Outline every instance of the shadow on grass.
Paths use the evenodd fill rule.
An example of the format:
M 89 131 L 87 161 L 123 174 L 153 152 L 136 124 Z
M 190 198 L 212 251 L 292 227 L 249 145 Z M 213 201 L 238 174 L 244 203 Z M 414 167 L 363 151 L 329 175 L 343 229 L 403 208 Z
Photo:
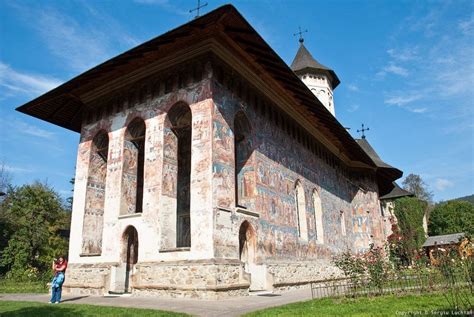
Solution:
M 27 316 L 35 317 L 44 316 L 53 317 L 74 316 L 78 316 L 76 317 L 85 316 L 72 307 L 62 307 L 52 306 L 56 304 L 51 304 L 51 306 L 39 306 L 25 307 L 0 313 L 2 317 L 16 317 Z

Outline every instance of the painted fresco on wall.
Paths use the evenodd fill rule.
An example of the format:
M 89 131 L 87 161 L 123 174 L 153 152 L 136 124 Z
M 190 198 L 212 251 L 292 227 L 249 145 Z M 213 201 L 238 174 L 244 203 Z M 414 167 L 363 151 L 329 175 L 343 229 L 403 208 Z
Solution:
M 101 254 L 102 249 L 103 218 L 104 212 L 106 179 L 107 171 L 107 161 L 109 141 L 107 133 L 100 131 L 94 138 L 92 142 L 87 180 L 86 199 L 83 222 L 82 241 L 82 254 Z
M 123 159 L 122 182 L 122 199 L 121 214 L 130 214 L 135 213 L 136 209 L 137 176 L 138 166 L 138 151 L 135 145 L 130 141 L 124 139 Z
M 278 128 L 269 107 L 263 116 L 253 105 L 245 105 L 246 114 L 255 126 L 252 165 L 255 188 L 254 210 L 261 215 L 256 222 L 258 242 L 258 257 L 277 260 L 291 259 L 295 257 L 310 258 L 329 258 L 333 252 L 340 252 L 349 248 L 356 252 L 367 249 L 372 241 L 370 234 L 360 235 L 353 223 L 359 223 L 359 216 L 350 212 L 354 206 L 364 206 L 372 211 L 377 204 L 376 184 L 370 179 L 349 179 L 312 152 L 282 129 L 281 120 Z M 244 103 L 222 86 L 216 85 L 214 99 L 216 105 L 214 117 L 214 129 L 214 146 L 220 149 L 224 147 L 222 140 L 223 131 L 230 127 L 235 113 L 235 105 Z M 317 239 L 315 211 L 312 199 L 305 199 L 306 209 L 305 215 L 308 237 L 307 242 L 298 238 L 298 220 L 294 188 L 297 179 L 303 180 L 305 193 L 310 193 L 317 189 L 320 194 L 322 212 L 319 220 L 326 235 L 323 243 L 316 244 Z M 224 201 L 225 191 L 218 187 L 222 184 L 223 166 L 231 166 L 228 153 L 223 151 L 213 155 L 215 181 L 214 194 L 218 203 Z M 216 247 L 235 244 L 235 236 L 228 237 L 227 229 L 221 228 L 222 234 L 216 233 L 216 242 Z M 245 178 L 237 176 L 238 194 L 245 194 Z M 228 232 L 236 232 L 236 227 L 242 220 L 242 216 L 236 215 Z M 374 222 L 360 218 L 361 226 L 371 227 Z M 341 230 L 341 211 L 344 211 L 345 235 Z M 375 237 L 375 241 L 381 241 L 382 237 Z
M 236 179 L 236 204 L 239 206 L 249 208 L 251 205 L 255 191 L 254 184 L 255 184 L 254 161 L 252 158 L 254 144 L 252 142 L 253 137 L 252 134 L 252 128 L 248 120 L 243 111 L 240 111 L 235 114 L 233 126 L 234 132 L 234 159 Z

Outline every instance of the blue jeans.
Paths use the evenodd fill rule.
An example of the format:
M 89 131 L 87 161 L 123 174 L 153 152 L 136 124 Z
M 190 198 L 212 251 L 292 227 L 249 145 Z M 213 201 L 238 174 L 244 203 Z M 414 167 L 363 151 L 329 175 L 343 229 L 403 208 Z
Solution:
M 65 277 L 63 272 L 57 272 L 55 276 L 52 281 L 52 293 L 51 302 L 56 303 L 54 302 L 59 302 L 61 301 L 61 297 L 62 287 Z
M 52 287 L 52 293 L 51 302 L 53 303 L 62 301 L 61 300 L 62 285 L 58 287 Z

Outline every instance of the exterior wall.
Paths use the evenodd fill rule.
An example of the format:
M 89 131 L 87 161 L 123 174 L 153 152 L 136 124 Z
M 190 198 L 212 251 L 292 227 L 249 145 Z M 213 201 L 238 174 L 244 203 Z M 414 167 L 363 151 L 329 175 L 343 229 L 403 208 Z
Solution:
M 392 227 L 397 224 L 397 219 L 394 213 L 394 201 L 392 200 L 384 200 L 379 204 L 381 204 L 381 208 L 383 216 L 384 228 L 384 233 L 386 237 L 390 236 L 393 232 L 393 228 Z
M 105 194 L 105 185 L 107 169 L 107 162 L 99 153 L 97 148 L 93 140 L 90 152 L 89 168 L 87 182 L 86 199 L 85 210 L 84 214 L 82 235 L 84 238 L 82 242 L 82 253 L 89 255 L 97 255 L 101 253 L 102 244 L 103 222 L 103 218 Z
M 395 204 L 397 198 L 393 199 L 386 199 L 381 201 L 380 203 L 383 216 L 384 228 L 384 233 L 386 237 L 390 236 L 393 232 L 393 228 L 398 222 L 397 218 L 394 212 Z M 423 217 L 423 223 L 422 223 L 426 238 L 428 236 L 428 219 L 429 215 L 427 210 Z
M 195 81 L 188 77 L 186 87 L 179 88 L 177 79 L 166 94 L 164 84 L 143 97 L 131 88 L 114 108 L 115 113 L 108 114 L 104 112 L 98 115 L 93 122 L 83 124 L 78 152 L 69 255 L 68 277 L 65 287 L 70 286 L 74 280 L 70 276 L 83 276 L 84 287 L 88 287 L 87 281 L 94 272 L 81 269 L 85 265 L 95 265 L 99 263 L 118 263 L 115 267 L 124 261 L 123 248 L 123 233 L 128 226 L 134 226 L 138 231 L 139 248 L 138 262 L 153 262 L 211 258 L 213 253 L 212 234 L 211 194 L 210 190 L 211 168 L 211 120 L 212 103 L 210 99 L 209 78 L 210 72 L 206 72 L 202 79 Z M 192 146 L 193 150 L 191 166 L 191 236 L 194 243 L 185 250 L 171 250 L 164 242 L 163 217 L 172 208 L 161 193 L 165 183 L 163 175 L 163 147 L 164 141 L 163 128 L 166 114 L 170 108 L 178 102 L 186 102 L 192 111 Z M 103 218 L 102 251 L 96 254 L 84 256 L 81 251 L 82 241 L 90 237 L 82 235 L 92 137 L 101 129 L 109 133 L 109 147 Z M 143 213 L 120 212 L 124 195 L 123 182 L 124 166 L 136 164 L 129 159 L 125 165 L 124 140 L 126 126 L 136 117 L 142 118 L 146 124 L 145 147 Z M 110 270 L 115 265 L 107 265 Z M 209 230 L 200 230 L 204 227 Z
M 188 76 L 181 80 L 175 78 L 163 85 L 151 84 L 134 92 L 133 86 L 111 111 L 104 111 L 92 122 L 86 121 L 82 128 L 78 154 L 70 243 L 68 277 L 64 288 L 74 292 L 81 292 L 80 287 L 95 289 L 97 293 L 113 290 L 124 260 L 124 232 L 128 226 L 134 226 L 138 232 L 138 262 L 133 269 L 131 286 L 134 294 L 201 297 L 215 298 L 235 294 L 244 294 L 252 283 L 249 266 L 239 260 L 239 231 L 243 221 L 248 221 L 256 232 L 256 249 L 252 265 L 259 266 L 266 279 L 266 288 L 286 288 L 340 274 L 330 263 L 331 255 L 345 250 L 364 251 L 372 242 L 381 243 L 385 237 L 380 214 L 375 178 L 369 172 L 363 177 L 351 178 L 306 146 L 298 134 L 290 135 L 268 105 L 263 112 L 252 102 L 217 81 L 211 63 L 206 63 L 202 79 L 193 82 Z M 167 112 L 179 101 L 189 105 L 192 113 L 190 209 L 191 219 L 191 248 L 176 248 L 176 199 L 170 194 L 178 190 L 166 187 L 175 183 L 176 172 L 165 163 L 167 145 L 165 123 Z M 101 128 L 109 133 L 109 146 L 103 220 L 102 251 L 94 256 L 81 256 L 82 233 L 92 138 Z M 143 213 L 121 213 L 124 169 L 124 139 L 126 126 L 137 117 L 142 118 L 146 123 L 145 145 Z M 245 206 L 236 208 L 234 139 L 234 119 L 237 112 L 244 113 L 250 123 L 249 144 L 252 150 L 245 163 L 245 172 L 238 178 L 245 193 Z M 298 218 L 294 188 L 298 180 L 305 195 L 304 220 L 307 240 L 298 235 Z M 318 240 L 313 195 L 316 190 L 321 200 L 323 239 Z
M 214 233 L 215 256 L 225 258 L 238 258 L 238 230 L 244 220 L 249 221 L 257 232 L 257 263 L 266 265 L 274 285 L 301 284 L 304 280 L 308 281 L 325 278 L 341 273 L 330 264 L 331 255 L 349 249 L 358 252 L 366 250 L 370 243 L 382 244 L 385 238 L 375 179 L 369 176 L 362 179 L 348 179 L 337 170 L 315 155 L 273 122 L 270 115 L 262 116 L 253 104 L 247 103 L 221 84 L 216 83 L 214 89 L 214 100 L 215 104 L 213 117 L 214 135 L 213 139 L 214 201 L 215 228 Z M 235 203 L 234 180 L 234 159 L 232 154 L 233 134 L 233 116 L 244 110 L 251 123 L 254 143 L 254 151 L 251 156 L 255 163 L 255 185 L 254 208 L 245 210 L 233 208 Z M 298 218 L 295 195 L 295 184 L 298 179 L 302 184 L 305 194 L 308 241 L 298 236 Z M 321 198 L 322 208 L 323 243 L 317 240 L 315 211 L 312 196 L 313 191 L 317 191 Z

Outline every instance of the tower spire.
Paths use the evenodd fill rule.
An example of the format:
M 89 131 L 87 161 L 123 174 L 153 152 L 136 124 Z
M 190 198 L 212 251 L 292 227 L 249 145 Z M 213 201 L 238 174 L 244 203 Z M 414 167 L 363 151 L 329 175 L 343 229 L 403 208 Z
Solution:
M 333 70 L 319 63 L 305 47 L 304 42 L 303 33 L 309 32 L 306 30 L 303 31 L 299 26 L 299 32 L 295 33 L 294 36 L 299 36 L 300 45 L 296 55 L 291 65 L 291 68 L 294 72 L 311 91 L 333 116 L 335 116 L 335 110 L 333 96 L 333 91 L 340 82 L 337 76 Z

